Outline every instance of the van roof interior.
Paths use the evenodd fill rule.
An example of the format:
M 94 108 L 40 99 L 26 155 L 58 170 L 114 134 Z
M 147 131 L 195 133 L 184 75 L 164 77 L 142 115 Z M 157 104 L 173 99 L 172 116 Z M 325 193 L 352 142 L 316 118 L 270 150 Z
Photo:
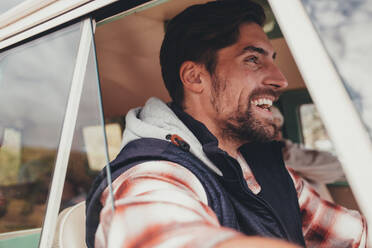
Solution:
M 172 0 L 134 13 L 129 15 L 124 15 L 120 18 L 116 17 L 104 21 L 98 24 L 95 33 L 95 39 L 101 85 L 104 110 L 106 119 L 125 115 L 130 108 L 142 106 L 149 97 L 155 96 L 165 101 L 171 101 L 164 86 L 162 79 L 159 61 L 159 52 L 164 33 L 165 22 L 173 17 L 187 7 L 194 4 L 208 2 L 205 0 Z M 305 85 L 287 45 L 283 37 L 272 39 L 272 43 L 277 53 L 277 64 L 287 78 L 289 83 L 288 89 L 305 88 Z M 266 14 L 273 16 L 267 4 L 264 4 Z

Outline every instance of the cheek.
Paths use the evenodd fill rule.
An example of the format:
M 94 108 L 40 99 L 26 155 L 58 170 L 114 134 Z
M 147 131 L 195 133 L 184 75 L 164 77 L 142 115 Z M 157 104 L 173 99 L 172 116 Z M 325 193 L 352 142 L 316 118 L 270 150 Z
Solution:
M 250 104 L 250 100 L 252 89 L 249 87 L 245 87 L 240 90 L 239 95 L 236 95 L 237 103 L 241 111 L 246 111 Z
M 258 86 L 257 83 L 258 82 L 256 78 L 254 73 L 250 71 L 248 72 L 244 71 L 239 74 L 239 80 L 236 81 L 235 87 L 234 91 L 235 91 L 234 96 L 236 100 L 241 107 L 249 105 L 251 94 L 254 89 Z
M 225 108 L 231 110 L 235 110 L 240 103 L 241 93 L 242 91 L 236 87 L 231 87 L 227 86 L 225 90 L 220 96 L 223 102 L 224 102 Z
M 245 111 L 248 107 L 249 103 L 250 94 L 255 86 L 254 81 L 256 80 L 252 80 L 252 72 L 247 72 L 243 69 L 237 70 L 235 66 L 233 69 L 229 70 L 219 71 L 219 75 L 225 75 L 219 77 L 220 82 L 222 82 L 226 85 L 220 87 L 218 97 L 219 102 L 224 112 L 231 114 L 231 112 L 241 111 Z

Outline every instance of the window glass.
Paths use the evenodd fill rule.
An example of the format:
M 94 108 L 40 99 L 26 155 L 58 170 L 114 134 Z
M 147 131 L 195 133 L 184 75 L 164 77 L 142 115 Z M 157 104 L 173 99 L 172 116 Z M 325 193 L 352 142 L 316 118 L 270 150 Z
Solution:
M 303 104 L 299 106 L 299 113 L 301 125 L 301 131 L 305 148 L 322 152 L 325 151 L 337 157 L 336 152 L 318 112 L 314 104 Z M 327 185 L 328 192 L 323 188 L 319 187 L 316 189 L 320 190 L 321 196 L 327 198 L 340 205 L 348 208 L 358 210 L 359 208 L 356 202 L 353 194 L 345 179 L 341 179 L 338 181 Z M 327 169 L 327 162 L 330 164 L 335 162 L 333 158 L 325 153 L 317 153 L 318 158 L 318 162 L 323 161 L 324 171 L 325 173 Z M 327 173 L 335 173 L 332 169 L 332 167 L 328 167 L 331 168 Z
M 89 168 L 93 170 L 101 171 L 106 164 L 105 146 L 104 138 L 102 134 L 102 127 L 98 125 L 94 126 L 87 126 L 83 128 L 84 143 L 86 147 L 87 156 Z M 122 131 L 120 125 L 116 123 L 105 124 L 106 136 L 107 134 L 109 157 L 110 161 L 114 159 L 119 152 L 120 152 Z
M 63 122 L 80 39 L 80 23 L 68 27 L 9 50 L 0 53 L 0 204 L 0 233 L 20 230 L 24 229 L 41 227 L 45 213 L 47 196 L 51 181 Z
M 320 37 L 343 80 L 345 86 L 371 137 L 372 137 L 372 86 L 371 82 L 372 74 L 370 63 L 372 56 L 372 48 L 371 50 L 372 38 L 371 26 L 372 18 L 371 12 L 372 10 L 372 2 L 363 0 L 343 1 L 345 0 L 331 0 L 327 1 L 319 0 L 302 0 L 309 16 L 318 32 Z M 324 82 L 325 86 L 328 83 Z
M 60 210 L 75 204 L 85 199 L 94 178 L 103 167 L 108 164 L 106 153 L 106 147 L 104 139 L 103 116 L 99 83 L 96 61 L 94 46 L 92 46 L 90 51 L 85 75 L 83 88 L 73 140 L 67 171 Z M 111 124 L 106 126 L 107 137 L 111 137 L 117 135 L 121 136 L 121 131 L 120 126 Z M 108 138 L 108 143 L 109 149 L 114 151 L 121 148 L 116 148 L 120 142 Z M 111 155 L 110 160 L 115 158 L 114 154 Z
M 4 13 L 8 10 L 20 4 L 20 3 L 26 1 L 24 0 L 4 0 L 0 1 L 0 16 L 3 12 Z
M 14 181 L 18 181 L 18 172 L 20 168 L 21 164 L 21 132 L 18 131 L 12 128 L 5 128 L 2 135 L 3 135 L 1 143 L 0 156 L 0 163 L 2 166 L 3 172 L 0 176 L 1 185 L 12 185 Z
M 299 109 L 301 124 L 302 134 L 305 148 L 311 149 L 331 152 L 331 153 L 335 154 L 335 151 L 331 141 L 328 135 L 324 125 L 316 108 L 314 104 L 302 104 Z

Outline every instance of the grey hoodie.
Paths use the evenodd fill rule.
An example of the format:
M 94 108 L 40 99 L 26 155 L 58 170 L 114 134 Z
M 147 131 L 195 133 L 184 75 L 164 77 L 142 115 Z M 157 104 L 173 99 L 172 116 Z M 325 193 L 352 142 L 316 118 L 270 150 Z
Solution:
M 204 153 L 201 144 L 193 134 L 164 102 L 157 98 L 151 97 L 146 103 L 144 107 L 136 108 L 129 111 L 126 117 L 126 127 L 123 134 L 123 140 L 122 147 L 134 140 L 141 138 L 155 138 L 165 140 L 168 134 L 176 134 L 186 141 L 190 146 L 190 152 L 196 156 L 218 175 L 222 176 L 221 172 L 207 157 Z

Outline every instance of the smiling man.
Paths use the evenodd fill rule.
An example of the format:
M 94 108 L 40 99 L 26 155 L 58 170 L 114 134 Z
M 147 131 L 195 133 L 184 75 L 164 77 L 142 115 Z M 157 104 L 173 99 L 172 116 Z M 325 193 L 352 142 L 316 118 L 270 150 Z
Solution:
M 274 63 L 276 54 L 266 35 L 258 23 L 242 23 L 238 30 L 240 35 L 236 43 L 221 49 L 216 53 L 214 59 L 216 64 L 212 70 L 208 70 L 205 65 L 192 61 L 185 61 L 180 68 L 180 78 L 183 83 L 185 99 L 182 105 L 184 111 L 204 124 L 218 139 L 220 148 L 228 152 L 231 156 L 236 157 L 238 148 L 245 143 L 251 141 L 271 141 L 276 135 L 277 130 L 273 121 L 273 116 L 270 109 L 274 101 L 278 99 L 279 91 L 287 86 L 287 81 Z
M 173 102 L 167 104 L 155 98 L 150 98 L 144 107 L 131 110 L 126 117 L 126 128 L 124 132 L 124 147 L 116 159 L 110 163 L 113 179 L 115 211 L 111 208 L 104 170 L 97 180 L 87 200 L 87 243 L 89 247 L 215 247 L 293 247 L 297 245 L 311 247 L 364 247 L 366 236 L 365 220 L 358 213 L 324 201 L 300 178 L 286 168 L 283 162 L 280 142 L 273 141 L 278 132 L 270 108 L 287 84 L 286 79 L 275 64 L 275 52 L 262 28 L 265 18 L 263 10 L 259 5 L 247 0 L 227 0 L 191 6 L 174 18 L 168 25 L 160 54 L 163 79 Z

